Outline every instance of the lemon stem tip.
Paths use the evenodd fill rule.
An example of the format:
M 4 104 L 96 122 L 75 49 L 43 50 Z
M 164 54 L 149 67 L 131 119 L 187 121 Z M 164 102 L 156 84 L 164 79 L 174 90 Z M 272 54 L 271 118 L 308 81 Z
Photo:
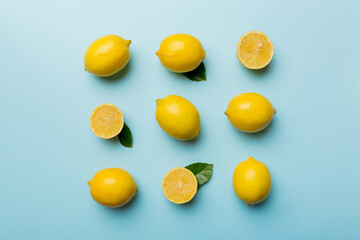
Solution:
M 128 47 L 130 45 L 132 41 L 130 40 L 125 40 L 125 43 Z

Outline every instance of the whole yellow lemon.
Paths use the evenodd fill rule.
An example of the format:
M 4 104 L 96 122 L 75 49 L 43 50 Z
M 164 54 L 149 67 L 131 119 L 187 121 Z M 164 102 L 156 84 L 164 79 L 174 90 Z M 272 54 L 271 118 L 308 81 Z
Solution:
M 225 113 L 229 119 L 232 125 L 241 131 L 246 132 L 257 132 L 262 130 L 266 128 L 269 124 L 273 118 L 276 113 L 276 109 L 274 108 L 269 100 L 263 96 L 257 93 L 244 93 L 236 96 L 231 100 Z
M 98 171 L 91 180 L 87 182 L 90 188 L 90 192 L 93 199 L 100 204 L 112 208 L 121 207 L 130 201 L 134 196 L 138 189 L 134 179 L 128 172 L 123 169 L 119 168 L 109 168 Z
M 200 116 L 196 108 L 191 102 L 184 98 L 180 96 L 175 95 L 171 95 L 162 99 L 158 99 L 156 102 L 157 106 L 155 115 L 158 123 L 163 130 L 171 136 L 177 139 L 184 140 L 188 140 L 197 137 L 200 130 Z
M 97 76 L 104 77 L 110 76 L 120 71 L 129 62 L 130 56 L 129 46 L 131 42 L 130 40 L 125 40 L 121 37 L 116 35 L 106 35 L 94 41 L 87 49 L 84 56 L 84 60 L 85 70 Z
M 259 161 L 256 161 L 253 157 L 249 157 L 247 161 L 240 162 L 235 169 L 233 176 L 233 187 L 235 192 L 238 197 L 248 205 L 252 205 L 257 204 L 265 200 L 268 195 L 270 191 L 271 185 L 271 178 L 270 173 L 266 165 Z
M 206 54 L 199 40 L 191 35 L 187 34 L 175 34 L 165 38 L 161 43 L 159 49 L 156 53 L 164 67 L 173 72 L 182 73 L 191 71 L 197 68 L 204 59 Z

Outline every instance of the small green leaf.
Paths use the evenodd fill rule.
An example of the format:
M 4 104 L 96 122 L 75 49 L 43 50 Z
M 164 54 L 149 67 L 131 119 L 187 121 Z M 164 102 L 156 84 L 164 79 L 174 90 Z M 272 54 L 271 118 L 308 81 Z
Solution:
M 211 177 L 213 168 L 213 164 L 202 163 L 198 162 L 199 163 L 194 163 L 185 167 L 186 168 L 192 172 L 196 177 L 198 182 L 198 187 L 199 187 L 209 181 L 210 177 Z
M 118 136 L 120 143 L 124 146 L 130 148 L 132 148 L 133 141 L 132 136 L 132 134 L 129 127 L 128 127 L 126 123 L 125 122 L 122 130 Z
M 203 62 L 201 62 L 201 63 L 197 68 L 192 71 L 184 73 L 183 74 L 188 78 L 193 81 L 205 81 L 206 79 L 206 71 L 205 66 Z

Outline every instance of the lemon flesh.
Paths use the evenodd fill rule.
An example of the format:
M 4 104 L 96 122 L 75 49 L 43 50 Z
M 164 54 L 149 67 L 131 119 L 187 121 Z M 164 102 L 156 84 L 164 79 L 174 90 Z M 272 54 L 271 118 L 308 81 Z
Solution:
M 238 58 L 242 64 L 246 67 L 250 69 L 260 69 L 266 67 L 271 61 L 273 56 L 274 50 L 273 44 L 270 40 L 264 33 L 257 31 L 252 31 L 243 35 L 239 41 L 237 48 L 237 54 Z
M 263 96 L 257 93 L 244 93 L 236 96 L 231 100 L 225 113 L 232 125 L 241 131 L 246 132 L 257 132 L 262 130 L 266 128 L 269 124 L 273 118 L 276 113 L 276 111 L 269 100 Z
M 130 201 L 134 196 L 137 191 L 137 186 L 134 179 L 128 172 L 123 169 L 119 168 L 109 168 L 98 171 L 95 175 L 88 183 L 90 190 L 91 195 L 94 200 L 100 204 L 107 207 L 113 208 L 120 207 L 124 205 Z
M 233 176 L 233 187 L 235 192 L 238 197 L 248 205 L 252 205 L 257 204 L 265 200 L 269 193 L 271 188 L 271 178 L 270 173 L 266 165 L 259 161 L 256 161 L 253 157 L 249 157 L 247 161 L 240 162 L 235 169 Z
M 187 140 L 192 139 L 198 136 L 200 129 L 200 116 L 196 108 L 191 102 L 184 98 L 180 96 L 175 95 L 171 95 L 162 99 L 158 99 L 156 102 L 157 107 L 155 113 L 156 119 L 161 128 L 168 134 L 173 137 L 180 140 Z
M 94 41 L 87 49 L 84 56 L 84 60 L 85 70 L 97 76 L 104 77 L 113 75 L 118 72 L 125 67 L 129 60 L 130 56 L 129 46 L 131 42 L 130 40 L 125 40 L 121 37 L 116 35 L 106 35 Z
M 165 38 L 161 43 L 159 49 L 156 53 L 164 67 L 173 72 L 182 73 L 191 71 L 197 68 L 204 59 L 206 54 L 199 40 L 191 35 L 187 34 L 175 34 Z
M 106 103 L 98 106 L 94 109 L 90 117 L 90 127 L 94 134 L 99 137 L 106 139 L 112 138 L 118 135 L 121 131 L 124 125 L 123 115 L 120 109 L 116 105 L 108 103 Z
M 174 203 L 178 204 L 182 204 L 190 201 L 195 195 L 197 191 L 197 180 L 194 174 L 189 170 L 185 168 L 174 168 L 167 173 L 164 177 L 162 183 L 162 189 L 165 196 L 168 200 Z

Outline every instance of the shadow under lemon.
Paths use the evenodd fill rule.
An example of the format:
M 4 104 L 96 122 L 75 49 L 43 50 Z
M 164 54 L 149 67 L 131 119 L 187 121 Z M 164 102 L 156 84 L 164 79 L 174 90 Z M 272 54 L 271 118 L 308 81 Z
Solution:
M 257 139 L 258 138 L 264 137 L 264 136 L 268 135 L 268 133 L 272 131 L 271 129 L 275 127 L 276 123 L 276 117 L 274 117 L 267 127 L 264 129 L 258 132 L 250 133 L 246 132 L 238 131 L 241 135 L 251 138 Z
M 165 135 L 171 139 L 172 139 L 172 141 L 176 142 L 180 142 L 180 144 L 182 144 L 186 146 L 193 146 L 198 142 L 201 140 L 202 132 L 201 134 L 202 130 L 200 130 L 198 136 L 192 139 L 188 140 L 183 140 L 177 139 L 173 137 L 172 137 L 165 133 Z
M 139 200 L 139 190 L 138 190 L 132 199 L 127 203 L 121 207 L 116 208 L 112 208 L 104 207 L 100 205 L 100 207 L 102 207 L 109 211 L 114 212 L 124 212 L 129 211 L 136 205 Z
M 126 66 L 118 72 L 113 75 L 107 77 L 103 77 L 93 76 L 96 78 L 104 81 L 105 82 L 111 83 L 114 82 L 125 79 L 127 78 L 125 77 L 131 69 L 132 67 L 132 63 L 131 59 L 130 59 Z
M 190 208 L 194 206 L 198 201 L 198 195 L 199 193 L 197 192 L 191 201 L 188 202 L 183 204 L 174 204 L 177 205 L 181 208 Z M 199 191 L 199 190 L 200 189 L 196 190 Z
M 272 200 L 272 196 L 271 198 L 272 192 L 272 188 L 274 187 L 272 187 L 269 194 L 263 202 L 250 206 L 249 207 L 256 209 L 261 209 L 267 207 L 270 203 L 271 205 Z
M 271 72 L 274 67 L 274 63 L 276 66 L 276 58 L 273 58 L 269 64 L 265 67 L 261 69 L 252 69 L 246 68 L 240 61 L 239 63 L 242 67 L 246 69 L 246 73 L 252 76 L 257 77 L 263 77 L 263 75 L 268 74 Z

